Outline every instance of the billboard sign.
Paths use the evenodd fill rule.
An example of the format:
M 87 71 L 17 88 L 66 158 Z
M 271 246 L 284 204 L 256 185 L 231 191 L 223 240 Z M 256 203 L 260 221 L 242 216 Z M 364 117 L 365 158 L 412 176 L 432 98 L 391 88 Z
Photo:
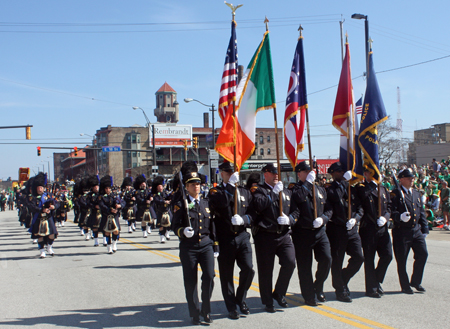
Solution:
M 184 148 L 183 141 L 188 140 L 188 147 L 192 147 L 192 125 L 161 124 L 155 124 L 149 126 L 149 141 L 150 147 L 153 147 L 152 128 L 153 126 L 155 130 L 155 147 L 162 148 Z

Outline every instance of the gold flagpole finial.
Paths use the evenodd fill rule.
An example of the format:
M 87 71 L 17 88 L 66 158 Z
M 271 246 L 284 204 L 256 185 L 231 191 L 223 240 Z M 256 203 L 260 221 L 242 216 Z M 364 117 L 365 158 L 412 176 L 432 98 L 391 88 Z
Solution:
M 237 5 L 238 6 L 233 6 L 233 4 L 227 3 L 225 0 L 224 2 L 232 11 L 232 21 L 236 20 L 235 19 L 235 13 L 237 9 L 243 6 L 243 4 Z
M 348 43 L 348 34 L 346 31 L 345 35 L 346 41 L 345 41 L 347 45 Z
M 301 24 L 300 25 L 298 29 L 299 33 L 299 38 L 303 38 L 302 34 L 303 28 Z
M 370 36 L 368 41 L 369 45 L 369 51 L 372 51 L 372 46 L 373 40 Z
M 266 26 L 266 31 L 269 31 L 268 25 L 269 21 L 266 15 L 264 22 Z

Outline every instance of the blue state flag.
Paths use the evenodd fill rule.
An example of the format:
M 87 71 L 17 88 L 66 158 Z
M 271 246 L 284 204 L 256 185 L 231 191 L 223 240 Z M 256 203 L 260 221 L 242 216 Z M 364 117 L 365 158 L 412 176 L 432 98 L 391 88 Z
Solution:
M 373 64 L 373 52 L 370 50 L 369 57 L 369 68 L 367 84 L 361 118 L 360 131 L 358 138 L 358 143 L 361 148 L 363 156 L 363 167 L 369 170 L 371 176 L 377 183 L 381 183 L 381 176 L 379 168 L 379 158 L 378 147 L 379 143 L 377 126 L 388 119 L 377 81 Z

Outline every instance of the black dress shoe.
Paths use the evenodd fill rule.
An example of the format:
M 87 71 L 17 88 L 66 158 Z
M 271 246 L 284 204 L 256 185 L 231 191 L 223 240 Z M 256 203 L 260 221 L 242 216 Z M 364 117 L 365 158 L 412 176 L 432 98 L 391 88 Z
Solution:
M 275 299 L 281 307 L 285 307 L 284 308 L 288 307 L 288 304 L 285 299 L 284 296 L 280 296 L 279 294 L 273 293 L 273 299 Z
M 413 290 L 410 288 L 405 288 L 407 289 L 402 289 L 402 293 L 409 294 L 414 294 Z
M 378 284 L 377 292 L 381 295 L 384 295 L 384 291 L 381 286 L 381 284 Z
M 313 298 L 311 299 L 305 300 L 305 304 L 309 306 L 318 306 L 318 305 L 317 301 Z
M 235 310 L 228 313 L 228 318 L 233 319 L 239 319 L 240 317 L 239 312 L 238 314 L 237 310 Z
M 315 295 L 317 295 L 317 298 L 319 302 L 326 302 L 326 298 L 324 294 L 324 292 L 319 292 Z
M 352 299 L 348 295 L 346 292 L 341 292 L 343 293 L 336 293 L 336 296 L 337 300 L 344 302 L 350 303 L 351 301 L 352 303 Z
M 240 309 L 242 314 L 248 315 L 250 312 L 250 310 L 246 303 L 247 302 L 241 302 L 243 303 L 239 305 Z
M 266 305 L 265 308 L 266 311 L 270 313 L 275 313 L 276 311 L 273 305 Z
M 200 325 L 201 323 L 200 318 L 199 316 L 196 316 L 192 317 L 192 324 L 195 325 Z
M 204 319 L 205 322 L 208 323 L 212 323 L 213 321 L 211 317 L 210 313 L 203 313 L 202 315 Z
M 381 294 L 380 294 L 377 292 L 366 292 L 365 295 L 366 296 L 373 298 L 381 298 Z
M 423 288 L 420 284 L 418 285 L 412 285 L 411 283 L 411 287 L 415 288 L 417 291 L 422 292 L 426 292 L 425 288 Z

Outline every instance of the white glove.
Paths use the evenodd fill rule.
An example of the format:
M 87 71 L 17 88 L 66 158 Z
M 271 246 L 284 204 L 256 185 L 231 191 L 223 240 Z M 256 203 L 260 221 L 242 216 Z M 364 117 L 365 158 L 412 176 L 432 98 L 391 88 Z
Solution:
M 219 252 L 214 252 L 214 258 L 218 258 L 219 254 Z
M 377 224 L 380 228 L 381 227 L 385 225 L 387 221 L 385 217 L 382 216 L 378 218 L 377 220 Z
M 275 186 L 273 189 L 273 192 L 277 194 L 281 192 L 282 190 L 283 192 L 284 187 L 282 182 L 280 180 Z
M 425 238 L 429 235 L 427 233 L 423 233 L 423 237 Z
M 318 227 L 322 226 L 323 222 L 323 219 L 320 217 L 316 218 L 313 222 L 313 227 L 316 228 L 320 228 Z
M 278 217 L 277 220 L 278 224 L 281 225 L 290 225 L 290 222 L 289 217 L 284 214 L 283 215 Z
M 228 183 L 232 185 L 233 186 L 235 186 L 236 183 L 239 182 L 239 174 L 238 172 L 234 172 L 230 177 Z
M 408 222 L 411 218 L 410 214 L 409 212 L 405 212 L 401 214 L 400 217 L 401 221 L 406 222 Z
M 231 221 L 233 225 L 244 225 L 244 221 L 242 217 L 238 214 L 237 214 L 233 216 L 232 215 Z
M 313 170 L 309 172 L 306 178 L 306 181 L 312 184 L 313 184 L 316 178 L 316 174 L 314 170 Z
M 352 173 L 350 169 L 349 171 L 345 172 L 343 176 L 346 181 L 347 179 L 347 181 L 351 179 L 352 177 Z
M 187 239 L 188 238 L 192 238 L 194 234 L 194 231 L 192 227 L 186 227 L 183 232 Z
M 350 218 L 352 219 L 348 220 L 346 224 L 347 230 L 351 230 L 355 225 L 356 223 L 356 219 L 354 218 Z

